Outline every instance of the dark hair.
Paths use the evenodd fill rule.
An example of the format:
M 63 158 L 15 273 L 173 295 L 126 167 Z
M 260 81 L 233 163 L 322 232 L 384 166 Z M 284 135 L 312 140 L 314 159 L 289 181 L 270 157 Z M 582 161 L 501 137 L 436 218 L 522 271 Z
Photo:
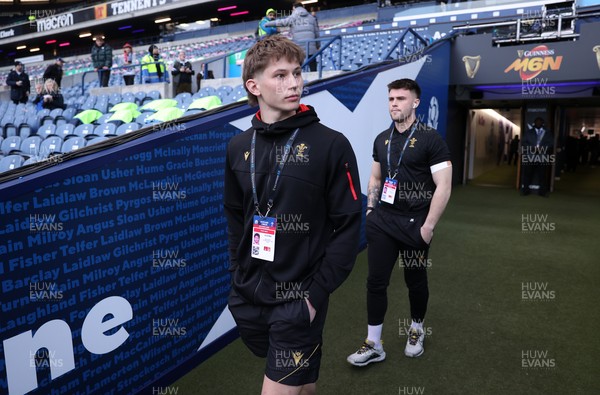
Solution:
M 303 3 L 298 1 L 299 2 L 297 2 L 293 4 L 293 8 L 304 7 L 304 4 Z
M 392 82 L 387 85 L 388 93 L 393 89 L 405 89 L 414 92 L 417 98 L 420 99 L 421 94 L 421 90 L 419 86 L 416 81 L 409 79 L 400 79 Z
M 255 107 L 258 103 L 257 97 L 249 92 L 246 86 L 246 82 L 262 72 L 267 68 L 271 61 L 277 61 L 283 58 L 291 62 L 297 62 L 300 66 L 305 58 L 305 54 L 301 47 L 294 43 L 290 40 L 282 36 L 274 35 L 259 41 L 252 46 L 246 54 L 244 61 L 242 77 L 244 86 L 248 95 L 248 104 Z
M 154 49 L 158 49 L 159 48 L 155 45 L 153 44 L 149 46 L 148 52 L 151 54 L 153 54 Z

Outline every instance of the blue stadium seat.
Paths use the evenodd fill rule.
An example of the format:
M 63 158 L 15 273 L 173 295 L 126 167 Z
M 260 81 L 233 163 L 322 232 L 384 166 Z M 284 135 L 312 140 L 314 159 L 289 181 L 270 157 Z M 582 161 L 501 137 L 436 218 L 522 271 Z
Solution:
M 176 95 L 175 100 L 176 100 L 181 103 L 182 103 L 185 101 L 191 101 L 191 99 L 192 95 L 190 93 L 186 92 L 183 92 Z
M 121 102 L 127 102 L 136 103 L 136 98 L 134 94 L 129 92 L 128 93 L 124 93 L 122 96 L 122 98 Z
M 37 132 L 37 135 L 42 137 L 43 138 L 57 134 L 56 133 L 56 125 L 49 123 L 50 124 L 45 124 L 40 127 Z
M 30 136 L 22 141 L 20 147 L 21 154 L 28 156 L 38 156 L 39 154 L 40 147 L 42 140 L 42 138 L 38 136 Z
M 121 125 L 117 128 L 116 133 L 117 135 L 121 135 L 126 134 L 139 129 L 140 125 L 136 122 L 132 122 L 130 123 L 126 123 Z
M 67 121 L 71 121 L 76 114 L 78 109 L 70 107 L 63 111 L 62 115 Z
M 19 129 L 18 133 L 21 138 L 26 138 L 33 134 L 34 134 L 34 132 L 32 127 L 26 123 L 22 123 L 19 128 Z
M 42 120 L 43 119 L 50 116 L 50 110 L 48 109 L 41 109 L 37 114 L 38 119 Z
M 112 113 L 108 113 L 104 114 L 94 122 L 98 124 L 100 124 L 98 125 L 105 124 L 108 120 L 113 114 L 114 113 Z
M 49 116 L 53 118 L 54 120 L 57 117 L 62 115 L 64 109 L 58 108 L 50 111 Z
M 5 157 L 0 160 L 0 172 L 3 172 L 15 169 L 21 167 L 23 163 L 23 157 L 19 155 L 10 155 Z
M 92 124 L 81 124 L 74 129 L 74 134 L 80 137 L 87 138 L 87 136 L 94 135 L 93 131 L 95 126 Z
M 135 94 L 135 97 L 138 104 L 139 105 L 141 105 L 146 97 L 146 93 L 142 91 L 140 91 Z
M 122 102 L 122 98 L 121 94 L 117 93 L 114 93 L 110 95 L 108 100 L 109 106 L 113 106 L 114 105 Z
M 61 138 L 57 136 L 53 136 L 46 139 L 41 143 L 40 147 L 39 156 L 42 158 L 46 158 L 51 155 L 55 153 L 60 153 L 63 142 Z
M 104 136 L 99 136 L 101 137 L 96 137 L 92 139 L 91 139 L 87 142 L 86 146 L 89 146 L 103 141 L 108 140 L 108 137 Z
M 196 114 L 206 111 L 203 109 L 189 109 L 191 110 L 187 110 L 182 116 L 183 117 L 190 115 Z
M 153 114 L 149 112 L 142 112 L 135 120 L 135 122 L 142 125 L 144 124 L 147 117 Z
M 66 140 L 63 144 L 61 148 L 62 152 L 65 153 L 71 152 L 82 148 L 86 146 L 86 141 L 84 137 L 74 137 L 67 140 Z
M 4 131 L 3 133 L 5 137 L 15 136 L 17 135 L 18 127 L 15 125 L 11 123 L 7 123 L 9 124 L 4 125 Z
M 153 100 L 160 99 L 161 97 L 160 92 L 158 90 L 154 90 L 147 93 L 147 97 L 151 98 Z
M 16 151 L 20 150 L 20 145 L 22 140 L 21 137 L 17 136 L 8 136 L 10 137 L 5 137 L 0 149 L 4 155 L 9 155 L 12 151 Z
M 99 111 L 104 114 L 108 112 L 109 105 L 108 100 L 100 99 L 94 104 L 93 108 Z
M 74 132 L 75 126 L 72 124 L 63 124 L 65 125 L 60 125 L 56 127 L 56 129 L 55 134 L 60 137 L 64 140 L 72 136 L 76 136 Z
M 94 134 L 98 136 L 112 136 L 116 135 L 116 125 L 113 123 L 105 123 L 97 126 L 94 130 Z
M 23 162 L 22 166 L 25 166 L 31 164 L 37 163 L 41 160 L 40 159 L 39 157 L 32 156 Z

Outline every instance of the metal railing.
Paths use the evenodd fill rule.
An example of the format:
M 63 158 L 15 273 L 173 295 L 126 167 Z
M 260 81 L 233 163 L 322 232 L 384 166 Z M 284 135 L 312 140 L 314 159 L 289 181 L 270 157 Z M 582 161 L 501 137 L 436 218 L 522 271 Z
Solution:
M 428 46 L 428 42 L 415 31 L 411 28 L 407 28 L 400 36 L 397 41 L 393 44 L 385 55 L 384 54 L 383 60 L 387 60 L 391 58 L 394 52 L 398 52 L 398 59 L 402 56 L 407 56 L 421 51 Z M 410 34 L 414 38 L 411 49 L 405 42 L 405 38 Z M 422 44 L 422 46 L 418 46 L 418 42 Z
M 329 55 L 333 61 L 334 56 L 333 51 L 333 45 L 335 42 L 339 42 L 340 48 L 338 55 L 338 61 L 335 67 L 336 70 L 341 69 L 341 56 L 342 36 L 338 35 L 339 36 L 328 37 L 298 42 L 299 45 L 304 47 L 306 53 L 308 53 L 309 45 L 313 42 L 325 42 L 317 52 L 309 57 L 307 57 L 302 65 L 303 70 L 307 70 L 308 64 L 318 57 L 323 57 L 326 51 L 329 51 Z M 208 71 L 208 65 L 213 63 L 222 62 L 222 73 L 217 73 L 217 75 L 222 75 L 222 78 L 227 78 L 227 62 L 230 57 L 234 55 L 248 50 L 250 47 L 231 52 L 211 58 L 202 61 L 204 65 L 202 71 L 205 79 Z M 319 80 L 322 76 L 322 62 L 320 62 L 318 70 L 319 74 Z
M 146 84 L 142 77 L 142 68 L 150 64 L 163 64 L 165 67 L 165 74 L 169 73 L 167 62 L 163 60 L 154 62 L 147 63 L 147 62 L 136 64 L 114 67 L 107 69 L 92 70 L 88 70 L 82 73 L 81 82 L 81 94 L 84 95 L 85 93 L 85 78 L 88 74 L 93 73 L 97 74 L 105 71 L 111 72 L 115 70 L 128 69 L 128 70 L 133 69 L 139 68 L 139 73 L 136 72 L 135 76 L 137 84 Z
M 308 56 L 302 65 L 303 70 L 306 70 L 309 64 L 318 58 L 321 60 L 318 64 L 318 79 L 322 79 L 323 63 L 323 56 L 326 50 L 329 50 L 329 55 L 334 65 L 334 70 L 341 70 L 341 60 L 342 44 L 343 44 L 341 34 L 336 36 L 316 39 L 299 42 L 298 44 L 305 46 L 305 54 L 309 53 L 310 44 L 314 42 L 317 43 L 326 42 L 312 55 Z M 333 49 L 334 51 L 334 43 L 339 41 L 340 50 L 338 51 L 337 64 L 335 63 Z

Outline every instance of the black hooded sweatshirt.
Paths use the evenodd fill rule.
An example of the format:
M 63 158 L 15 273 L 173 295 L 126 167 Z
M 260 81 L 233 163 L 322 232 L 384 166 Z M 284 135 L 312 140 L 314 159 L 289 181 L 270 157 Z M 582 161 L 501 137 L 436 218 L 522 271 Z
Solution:
M 228 223 L 230 266 L 233 290 L 248 303 L 259 305 L 273 305 L 294 299 L 293 295 L 307 297 L 318 312 L 331 293 L 342 284 L 352 270 L 358 251 L 362 204 L 358 172 L 354 152 L 345 136 L 319 123 L 319 119 L 312 107 L 300 105 L 298 112 L 290 118 L 271 124 L 262 123 L 259 112 L 252 118 L 252 128 L 232 138 L 228 146 L 225 173 L 224 208 Z M 251 250 L 254 209 L 250 169 L 252 135 L 256 129 L 256 183 L 261 215 L 265 215 L 269 193 L 273 187 L 277 167 L 283 156 L 284 147 L 297 127 L 299 130 L 279 180 L 273 206 L 268 216 L 277 218 L 277 226 L 274 262 L 251 258 Z

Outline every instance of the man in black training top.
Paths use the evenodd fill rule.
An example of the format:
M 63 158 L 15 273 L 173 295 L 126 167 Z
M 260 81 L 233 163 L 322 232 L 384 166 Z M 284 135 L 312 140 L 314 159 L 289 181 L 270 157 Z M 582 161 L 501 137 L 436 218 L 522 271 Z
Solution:
M 381 339 L 383 323 L 387 307 L 387 291 L 392 271 L 397 260 L 404 271 L 404 277 L 408 292 L 412 322 L 406 330 L 408 337 L 404 352 L 407 357 L 419 357 L 422 353 L 425 333 L 423 326 L 429 295 L 426 269 L 429 265 L 428 252 L 434 229 L 446 207 L 451 191 L 452 170 L 448 148 L 437 131 L 418 121 L 414 112 L 420 101 L 421 89 L 415 81 L 408 79 L 401 79 L 388 84 L 388 97 L 389 111 L 394 125 L 377 136 L 374 143 L 372 168 L 368 186 L 368 200 L 366 226 L 368 249 L 367 307 L 368 315 L 368 331 L 367 338 L 358 350 L 347 357 L 347 361 L 356 366 L 364 366 L 372 362 L 384 361 L 385 357 Z
M 244 61 L 243 78 L 250 105 L 259 105 L 260 109 L 253 118 L 251 128 L 232 138 L 227 149 L 224 200 L 228 229 L 232 289 L 229 299 L 229 308 L 237 324 L 242 340 L 255 355 L 267 358 L 262 394 L 315 394 L 320 365 L 322 334 L 330 295 L 349 275 L 356 258 L 361 222 L 361 205 L 358 172 L 354 153 L 348 140 L 341 134 L 322 125 L 313 108 L 299 103 L 303 88 L 301 64 L 305 57 L 302 48 L 282 36 L 270 36 L 256 43 L 248 52 Z M 258 246 L 252 245 L 257 233 Z

